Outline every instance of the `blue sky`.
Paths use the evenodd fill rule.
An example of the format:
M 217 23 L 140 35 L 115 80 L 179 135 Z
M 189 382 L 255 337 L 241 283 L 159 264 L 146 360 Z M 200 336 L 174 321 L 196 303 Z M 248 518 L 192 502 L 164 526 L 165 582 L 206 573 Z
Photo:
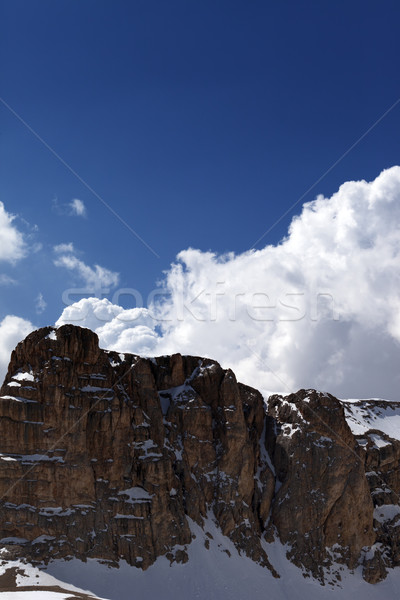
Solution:
M 61 295 L 66 288 L 87 285 L 82 266 L 98 265 L 120 276 L 107 298 L 118 288 L 136 288 L 145 299 L 181 250 L 191 248 L 218 253 L 242 253 L 254 247 L 261 251 L 266 244 L 275 245 L 286 235 L 293 216 L 301 213 L 303 203 L 321 194 L 329 198 L 345 180 L 375 179 L 383 169 L 399 164 L 400 103 L 382 117 L 400 98 L 398 71 L 400 5 L 395 1 L 279 2 L 200 1 L 41 1 L 1 0 L 0 11 L 1 126 L 0 131 L 0 198 L 25 242 L 25 258 L 1 261 L 1 272 L 17 282 L 1 287 L 0 320 L 12 313 L 38 326 L 55 322 L 65 307 Z M 74 266 L 61 266 L 53 247 L 72 242 Z M 74 198 L 83 202 L 82 215 L 73 210 Z M 120 301 L 127 309 L 133 304 L 127 296 Z M 39 293 L 47 305 L 38 308 Z M 354 149 L 336 163 L 355 144 Z

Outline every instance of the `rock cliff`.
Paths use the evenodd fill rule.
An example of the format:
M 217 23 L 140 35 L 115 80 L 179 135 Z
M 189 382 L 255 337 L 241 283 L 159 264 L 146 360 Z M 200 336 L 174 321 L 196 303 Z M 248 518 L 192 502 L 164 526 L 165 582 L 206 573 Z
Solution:
M 397 510 L 383 508 L 384 518 L 376 512 L 377 508 L 398 505 L 400 443 L 386 436 L 383 446 L 375 443 L 374 438 L 354 435 L 345 419 L 350 408 L 330 395 L 307 389 L 286 397 L 272 396 L 266 406 L 260 392 L 237 382 L 234 374 L 210 359 L 177 355 L 148 359 L 101 350 L 95 333 L 69 324 L 58 329 L 44 328 L 29 335 L 13 352 L 6 378 L 0 392 L 0 542 L 11 554 L 39 562 L 62 557 L 94 557 L 115 562 L 122 558 L 132 565 L 146 569 L 162 554 L 172 561 L 185 562 L 192 537 L 191 521 L 206 527 L 211 518 L 238 549 L 279 576 L 269 562 L 264 541 L 279 538 L 287 547 L 290 560 L 322 581 L 335 573 L 335 565 L 345 564 L 352 569 L 363 563 L 366 580 L 374 582 L 384 577 L 388 566 L 396 565 L 400 559 L 400 531 L 396 529 Z

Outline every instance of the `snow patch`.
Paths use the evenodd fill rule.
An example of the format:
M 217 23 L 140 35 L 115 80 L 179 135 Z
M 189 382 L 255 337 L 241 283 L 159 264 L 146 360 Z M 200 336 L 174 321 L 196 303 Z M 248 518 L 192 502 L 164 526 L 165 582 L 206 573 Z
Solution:
M 152 496 L 144 489 L 137 486 L 118 492 L 118 496 L 127 496 L 128 499 L 123 498 L 125 502 L 134 504 L 136 503 L 149 502 L 152 500 Z
M 400 505 L 387 504 L 374 508 L 374 519 L 382 523 L 383 522 L 391 520 L 400 515 Z
M 36 381 L 32 372 L 20 372 L 15 375 L 12 376 L 12 379 L 18 381 L 32 381 L 30 382 Z

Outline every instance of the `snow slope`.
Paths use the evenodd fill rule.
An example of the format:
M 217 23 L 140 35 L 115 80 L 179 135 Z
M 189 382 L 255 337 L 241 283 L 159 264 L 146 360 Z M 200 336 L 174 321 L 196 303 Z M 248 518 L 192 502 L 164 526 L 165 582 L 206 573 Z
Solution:
M 69 562 L 57 561 L 51 563 L 46 570 L 57 578 L 91 590 L 100 595 L 111 600 L 241 600 L 248 598 L 255 600 L 286 600 L 290 599 L 323 600 L 327 599 L 352 600 L 356 597 L 361 597 L 365 600 L 392 600 L 397 596 L 400 584 L 400 570 L 393 570 L 383 582 L 372 586 L 362 579 L 360 568 L 352 573 L 341 566 L 341 582 L 331 585 L 322 586 L 315 580 L 303 577 L 302 571 L 289 562 L 285 556 L 285 549 L 278 541 L 264 546 L 273 565 L 282 576 L 276 580 L 269 571 L 246 557 L 239 555 L 232 543 L 226 539 L 209 518 L 204 531 L 193 522 L 191 526 L 196 538 L 189 547 L 189 562 L 183 565 L 170 565 L 167 559 L 159 558 L 154 565 L 144 572 L 123 562 L 116 569 L 91 559 L 84 563 L 75 559 Z M 210 542 L 209 551 L 205 547 L 206 539 Z M 206 534 L 211 533 L 213 540 Z
M 344 407 L 346 419 L 354 435 L 364 435 L 368 430 L 375 429 L 384 433 L 393 439 L 400 440 L 400 402 L 388 401 L 380 399 L 367 399 L 363 400 L 341 400 Z

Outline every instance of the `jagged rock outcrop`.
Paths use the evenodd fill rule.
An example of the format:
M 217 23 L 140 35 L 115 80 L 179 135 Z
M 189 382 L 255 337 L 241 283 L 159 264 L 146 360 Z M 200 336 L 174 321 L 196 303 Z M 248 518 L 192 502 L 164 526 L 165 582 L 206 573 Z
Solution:
M 264 422 L 263 399 L 257 391 L 237 383 L 233 372 L 224 370 L 214 361 L 178 355 L 149 359 L 99 350 L 97 335 L 87 329 L 66 325 L 55 331 L 47 327 L 31 334 L 13 352 L 7 376 L 0 392 L 0 457 L 1 539 L 23 543 L 25 554 L 42 560 L 50 556 L 91 556 L 114 560 L 123 558 L 132 564 L 146 568 L 161 554 L 183 562 L 187 557 L 183 548 L 192 541 L 188 517 L 201 524 L 211 510 L 223 532 L 254 559 L 268 566 L 268 559 L 260 544 L 261 532 L 260 515 L 269 512 L 273 476 L 261 451 Z
M 276 435 L 267 437 L 273 442 L 271 449 L 277 475 L 278 487 L 272 510 L 272 521 L 279 532 L 281 540 L 291 546 L 289 555 L 297 564 L 305 566 L 316 576 L 323 577 L 323 567 L 329 564 L 334 557 L 336 561 L 344 562 L 351 568 L 357 567 L 362 548 L 373 544 L 376 536 L 373 527 L 373 506 L 364 468 L 364 461 L 360 456 L 357 444 L 345 419 L 343 407 L 337 399 L 330 395 L 318 393 L 312 390 L 302 390 L 285 398 L 273 395 L 269 401 L 269 413 L 272 417 Z
M 267 408 L 260 393 L 237 382 L 234 374 L 210 359 L 177 355 L 149 359 L 100 350 L 96 333 L 69 324 L 58 329 L 44 328 L 29 335 L 14 351 L 0 395 L 0 543 L 12 549 L 14 554 L 40 561 L 66 556 L 93 557 L 114 561 L 123 558 L 133 565 L 146 568 L 163 554 L 173 561 L 187 561 L 187 546 L 192 541 L 191 519 L 206 528 L 211 517 L 239 550 L 273 571 L 265 551 L 264 539 L 271 541 L 275 535 L 288 546 L 289 559 L 323 581 L 328 566 L 339 562 L 354 568 L 363 562 L 366 580 L 373 582 L 385 577 L 386 567 L 400 560 L 400 536 L 393 520 L 390 526 L 376 514 L 377 507 L 398 502 L 400 445 L 391 440 L 379 447 L 354 435 L 346 422 L 343 404 L 332 396 L 305 389 L 286 397 L 272 395 Z M 393 495 L 382 489 L 382 477 Z
M 400 412 L 398 403 L 378 400 L 362 400 L 351 403 L 343 402 L 349 423 L 361 418 L 365 431 L 354 436 L 364 462 L 366 475 L 374 508 L 374 529 L 376 537 L 374 545 L 365 555 L 364 564 L 364 578 L 371 583 L 376 583 L 386 576 L 388 568 L 400 565 L 400 441 L 377 429 L 380 419 L 399 419 Z

